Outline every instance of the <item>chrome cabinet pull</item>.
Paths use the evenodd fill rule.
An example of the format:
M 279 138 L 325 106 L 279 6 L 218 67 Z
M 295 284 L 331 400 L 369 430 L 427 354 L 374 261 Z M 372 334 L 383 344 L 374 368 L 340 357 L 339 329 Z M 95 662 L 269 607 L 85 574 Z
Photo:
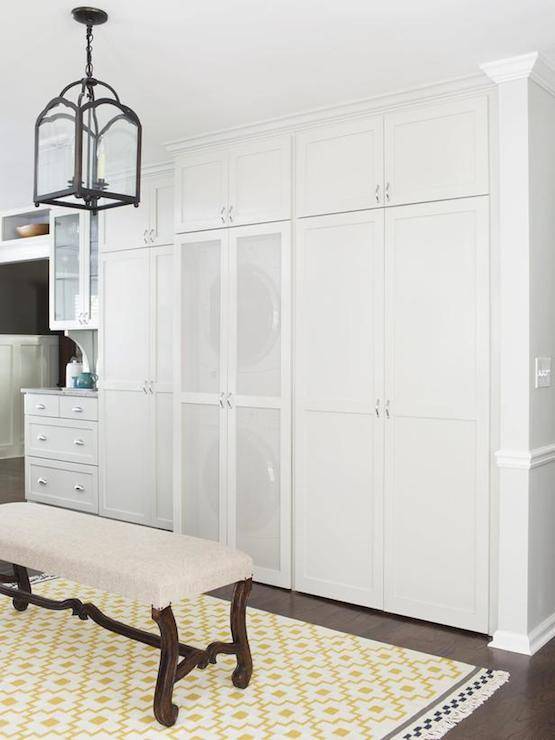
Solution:
M 148 381 L 146 379 L 143 384 L 142 389 L 143 393 L 147 394 L 148 393 L 147 386 Z
M 389 398 L 386 402 L 385 407 L 385 413 L 387 418 L 389 419 L 390 417 L 390 403 Z
M 375 197 L 376 203 L 380 203 L 380 184 L 377 184 L 375 190 Z
M 78 438 L 74 440 L 74 444 L 77 446 L 84 446 L 85 444 L 85 443 L 82 439 Z
M 37 440 L 40 441 L 47 441 L 47 437 L 43 434 L 39 434 L 37 437 Z
M 145 228 L 144 232 L 143 233 L 143 239 L 145 244 L 147 244 L 148 243 L 147 238 L 148 229 Z
M 47 484 L 47 480 L 41 477 L 37 479 L 37 483 L 41 485 L 42 486 L 46 486 Z
M 232 215 L 234 206 L 232 204 L 229 208 L 228 213 L 228 215 L 230 223 L 233 223 L 233 217 Z
M 375 413 L 377 418 L 380 418 L 380 398 L 376 399 L 375 408 Z
M 386 184 L 385 193 L 385 197 L 387 202 L 391 201 L 390 200 L 390 184 L 388 181 Z
M 149 233 L 149 238 L 151 243 L 154 243 L 155 239 L 154 239 L 156 232 L 154 228 L 152 228 Z
M 79 413 L 83 412 L 83 407 L 79 406 L 75 406 L 73 407 L 72 408 L 72 412 Z
M 46 409 L 46 405 L 42 403 L 37 403 L 36 405 L 36 409 L 39 410 L 44 410 Z
M 225 210 L 226 210 L 225 206 L 222 206 L 220 213 L 221 222 L 224 223 L 225 223 Z
M 80 492 L 84 491 L 85 489 L 83 485 L 79 484 L 75 484 L 74 486 L 74 490 Z
M 229 409 L 231 409 L 233 408 L 232 401 L 232 393 L 228 393 L 227 396 L 227 405 Z
M 222 410 L 224 407 L 224 399 L 225 395 L 222 391 L 219 396 L 219 405 Z

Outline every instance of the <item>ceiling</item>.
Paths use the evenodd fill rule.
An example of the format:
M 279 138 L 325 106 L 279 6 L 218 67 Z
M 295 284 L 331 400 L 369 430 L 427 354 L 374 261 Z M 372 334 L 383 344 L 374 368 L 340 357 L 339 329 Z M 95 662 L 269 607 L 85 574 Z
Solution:
M 555 3 L 551 0 L 373 0 L 160 0 L 156 3 L 139 0 L 98 0 L 111 17 L 107 25 L 96 28 L 94 44 L 95 75 L 116 87 L 123 101 L 136 110 L 144 125 L 144 162 L 153 163 L 168 159 L 162 143 L 197 134 L 475 73 L 481 63 L 540 49 L 555 59 Z M 0 59 L 2 100 L 0 108 L 0 210 L 30 204 L 32 184 L 32 146 L 34 119 L 47 101 L 67 83 L 81 76 L 84 63 L 84 29 L 69 16 L 73 3 L 60 0 L 23 0 L 5 5 L 0 26 Z

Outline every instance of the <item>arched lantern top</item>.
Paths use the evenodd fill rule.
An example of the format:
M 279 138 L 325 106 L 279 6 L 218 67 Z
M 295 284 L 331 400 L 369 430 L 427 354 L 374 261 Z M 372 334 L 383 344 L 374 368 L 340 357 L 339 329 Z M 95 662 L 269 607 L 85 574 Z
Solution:
M 137 115 L 130 107 L 123 104 L 114 88 L 93 76 L 92 53 L 92 27 L 107 21 L 107 13 L 93 8 L 76 8 L 72 12 L 75 19 L 87 26 L 85 77 L 66 85 L 58 96 L 52 99 L 38 116 L 35 126 L 35 162 L 34 199 L 35 205 L 50 204 L 96 211 L 126 205 L 139 206 L 142 126 Z M 96 97 L 96 91 L 101 88 L 104 97 Z

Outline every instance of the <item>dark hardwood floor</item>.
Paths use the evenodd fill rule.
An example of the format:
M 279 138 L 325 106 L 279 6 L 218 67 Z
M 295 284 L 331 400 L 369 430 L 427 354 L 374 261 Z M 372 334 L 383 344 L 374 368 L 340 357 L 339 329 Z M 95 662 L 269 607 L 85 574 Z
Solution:
M 448 734 L 451 740 L 555 740 L 555 639 L 531 658 L 488 648 L 485 636 L 375 611 L 262 585 L 255 583 L 249 603 L 253 607 L 356 635 L 477 665 L 509 671 L 511 675 L 510 681 L 481 707 Z M 23 499 L 23 465 L 21 460 L 0 460 L 0 503 Z M 213 593 L 223 598 L 230 599 L 231 589 L 227 588 Z

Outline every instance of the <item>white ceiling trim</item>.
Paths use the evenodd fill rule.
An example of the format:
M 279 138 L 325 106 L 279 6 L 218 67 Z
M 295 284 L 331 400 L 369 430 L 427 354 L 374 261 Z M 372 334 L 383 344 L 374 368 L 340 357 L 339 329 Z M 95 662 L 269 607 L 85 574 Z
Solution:
M 555 95 L 555 70 L 542 54 L 536 51 L 531 53 L 487 63 L 481 65 L 482 70 L 496 85 L 520 79 L 531 79 L 552 95 Z
M 275 133 L 302 129 L 317 123 L 326 123 L 373 114 L 377 114 L 405 106 L 469 94 L 492 89 L 492 84 L 482 73 L 475 74 L 407 89 L 384 95 L 379 95 L 365 99 L 311 110 L 295 114 L 205 133 L 168 142 L 164 145 L 168 151 L 175 154 L 183 150 L 221 144 L 228 144 L 240 139 Z

